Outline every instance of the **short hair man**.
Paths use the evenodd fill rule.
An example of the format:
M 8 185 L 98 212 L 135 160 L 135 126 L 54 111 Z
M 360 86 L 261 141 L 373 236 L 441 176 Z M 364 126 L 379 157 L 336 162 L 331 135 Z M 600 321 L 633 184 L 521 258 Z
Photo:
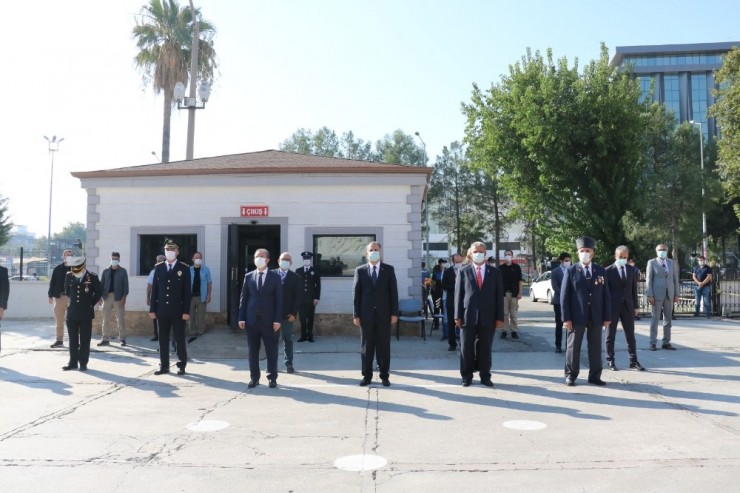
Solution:
M 506 338 L 509 331 L 513 339 L 518 339 L 518 305 L 519 301 L 522 297 L 523 285 L 523 277 L 521 267 L 517 264 L 513 262 L 513 250 L 505 250 L 504 255 L 504 263 L 498 267 L 501 273 L 504 293 L 504 318 L 505 324 L 501 334 L 502 339 Z
M 278 260 L 279 267 L 274 271 L 280 276 L 283 293 L 283 308 L 282 319 L 279 331 L 276 335 L 278 339 L 282 338 L 284 349 L 284 363 L 286 367 L 287 373 L 294 373 L 293 358 L 293 326 L 299 309 L 302 293 L 302 287 L 301 280 L 296 273 L 290 270 L 292 263 L 292 255 L 288 252 L 282 252 Z
M 207 308 L 207 304 L 211 302 L 212 284 L 212 279 L 210 269 L 203 263 L 203 254 L 197 250 L 192 257 L 192 265 L 190 266 L 192 298 L 190 305 L 190 318 L 188 328 L 189 328 L 190 336 L 187 343 L 191 343 L 204 333 L 205 329 L 205 316 Z
M 152 285 L 154 277 L 155 268 L 152 268 L 147 278 L 146 305 L 150 306 L 152 290 Z M 152 342 L 157 341 L 159 339 L 157 322 L 156 318 L 152 319 L 153 325 L 153 336 L 151 339 Z M 160 263 L 164 262 L 166 258 L 164 254 L 160 254 L 156 256 L 155 266 Z
M 561 286 L 565 271 L 569 268 L 572 262 L 570 253 L 562 252 L 558 258 L 560 265 L 552 269 L 551 276 L 551 285 L 553 292 L 553 307 L 555 315 L 555 353 L 562 353 L 562 347 L 563 323 L 561 306 L 560 301 Z
M 125 318 L 125 305 L 127 296 L 129 293 L 129 284 L 128 275 L 126 269 L 120 266 L 120 253 L 113 251 L 110 257 L 110 266 L 105 269 L 102 274 L 101 281 L 103 288 L 103 306 L 102 339 L 97 346 L 109 346 L 111 337 L 112 330 L 110 320 L 111 310 L 115 311 L 115 314 L 121 346 L 126 346 L 126 338 L 127 334 Z
M 462 265 L 462 257 L 459 253 L 455 253 L 452 257 L 452 266 L 446 269 L 443 274 L 442 282 L 442 286 L 446 293 L 445 308 L 447 316 L 447 325 L 448 351 L 455 351 L 457 348 L 457 339 L 459 330 L 455 324 L 454 318 L 455 290 L 456 280 Z
M 711 267 L 707 264 L 704 256 L 701 255 L 697 257 L 698 266 L 694 270 L 692 274 L 692 279 L 695 285 L 696 294 L 695 303 L 695 318 L 700 316 L 701 303 L 703 299 L 705 314 L 707 319 L 711 319 L 711 285 L 713 278 L 713 272 Z
M 652 317 L 650 325 L 650 349 L 653 351 L 657 350 L 657 325 L 662 312 L 663 318 L 663 330 L 662 349 L 672 350 L 676 349 L 671 345 L 671 333 L 673 309 L 673 304 L 679 302 L 679 278 L 678 265 L 671 259 L 667 258 L 668 250 L 667 246 L 663 243 L 656 245 L 656 258 L 649 260 L 646 269 L 646 293 L 648 301 L 652 308 Z
M 68 303 L 68 300 L 64 291 L 66 274 L 71 270 L 67 264 L 68 260 L 72 258 L 73 252 L 69 249 L 65 249 L 62 255 L 64 261 L 53 269 L 48 292 L 48 302 L 53 305 L 56 333 L 56 340 L 50 347 L 52 348 L 63 347 L 65 319 L 65 315 Z

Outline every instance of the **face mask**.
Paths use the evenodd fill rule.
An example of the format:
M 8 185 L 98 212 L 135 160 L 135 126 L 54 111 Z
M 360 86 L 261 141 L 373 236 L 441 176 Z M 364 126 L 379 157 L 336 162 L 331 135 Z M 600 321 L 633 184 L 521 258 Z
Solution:
M 512 260 L 512 256 L 508 255 L 504 256 L 504 258 L 505 262 L 510 263 Z
M 303 262 L 303 266 L 306 267 L 310 267 L 311 265 L 311 260 L 309 259 L 304 259 Z
M 176 257 L 176 253 L 173 251 L 167 250 L 169 251 L 165 251 L 165 256 L 167 260 L 174 260 Z
M 68 262 L 71 257 L 70 255 L 67 255 L 63 257 L 63 261 L 65 264 L 68 263 Z
M 202 259 L 194 259 L 193 262 L 195 266 L 201 266 L 203 261 Z
M 667 251 L 665 250 L 662 250 L 658 251 L 658 257 L 662 259 L 663 259 L 667 257 Z
M 622 267 L 626 265 L 627 263 L 627 259 L 624 259 L 620 258 L 615 260 L 615 264 L 619 267 Z
M 455 270 L 459 270 L 461 268 L 462 264 L 463 263 L 454 263 L 454 268 Z
M 73 273 L 73 274 L 77 279 L 81 279 L 84 276 L 85 270 L 82 271 L 78 273 Z
M 570 261 L 564 261 L 563 260 L 562 265 L 567 268 L 571 266 L 572 262 Z
M 119 265 L 119 260 L 111 260 L 111 266 L 115 267 Z
M 480 252 L 474 252 L 472 256 L 474 263 L 479 264 L 483 263 L 485 255 L 484 253 Z
M 284 270 L 282 271 L 286 271 L 290 268 L 291 262 L 286 260 L 281 260 L 279 263 L 280 269 Z
M 581 263 L 588 263 L 591 259 L 591 254 L 588 252 L 579 252 L 579 259 Z
M 376 251 L 372 251 L 371 253 L 370 251 L 367 257 L 370 262 L 376 262 L 380 260 L 380 252 Z
M 256 258 L 255 259 L 255 264 L 258 269 L 260 269 L 264 268 L 267 264 L 267 260 L 263 257 L 258 257 Z

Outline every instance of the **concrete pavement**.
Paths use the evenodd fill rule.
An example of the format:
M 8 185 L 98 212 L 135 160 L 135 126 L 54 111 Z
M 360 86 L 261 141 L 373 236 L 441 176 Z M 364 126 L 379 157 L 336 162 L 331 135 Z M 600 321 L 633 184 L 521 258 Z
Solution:
M 188 375 L 152 375 L 159 362 L 154 343 L 143 337 L 128 337 L 129 346 L 94 347 L 88 372 L 62 372 L 68 351 L 49 348 L 54 330 L 52 321 L 3 320 L 0 365 L 0 492 L 89 491 L 121 492 L 162 490 L 179 491 L 373 491 L 384 492 L 481 490 L 486 491 L 735 491 L 740 473 L 740 325 L 727 321 L 682 318 L 674 324 L 673 340 L 678 351 L 647 351 L 648 319 L 638 322 L 639 360 L 649 371 L 604 371 L 605 389 L 586 384 L 584 367 L 575 388 L 563 386 L 563 355 L 554 353 L 549 307 L 541 304 L 523 315 L 520 340 L 494 340 L 494 390 L 475 384 L 469 388 L 460 387 L 457 353 L 448 352 L 438 333 L 426 340 L 407 336 L 392 342 L 391 387 L 359 387 L 359 338 L 319 338 L 316 343 L 296 343 L 295 374 L 280 373 L 277 389 L 268 389 L 265 375 L 257 389 L 247 390 L 246 337 L 225 327 L 210 332 L 190 345 Z M 617 365 L 622 368 L 629 366 L 622 331 L 617 336 Z M 523 311 L 533 308 L 523 299 Z

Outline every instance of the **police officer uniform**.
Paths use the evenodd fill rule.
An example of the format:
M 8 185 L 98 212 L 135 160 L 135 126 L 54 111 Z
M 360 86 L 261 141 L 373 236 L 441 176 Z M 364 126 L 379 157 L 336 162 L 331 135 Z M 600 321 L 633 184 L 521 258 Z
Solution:
M 165 261 L 155 264 L 149 314 L 154 314 L 158 322 L 159 336 L 160 370 L 155 371 L 155 375 L 169 373 L 170 362 L 168 349 L 171 331 L 175 340 L 178 359 L 178 374 L 184 374 L 187 361 L 187 349 L 185 341 L 185 333 L 186 319 L 182 319 L 184 314 L 189 317 L 190 305 L 192 296 L 191 291 L 190 269 L 189 265 L 179 261 L 175 258 L 172 262 Z M 165 251 L 179 251 L 179 247 L 169 240 L 165 245 Z
M 70 358 L 68 364 L 61 368 L 66 371 L 78 368 L 82 371 L 86 371 L 89 359 L 92 330 L 92 321 L 94 317 L 94 308 L 101 298 L 102 294 L 102 285 L 96 274 L 86 270 L 85 265 L 86 257 L 73 257 L 67 262 L 71 270 L 65 275 L 64 286 L 64 292 L 69 300 L 66 313 L 66 324 L 68 329 Z
M 319 272 L 313 265 L 307 267 L 303 266 L 296 269 L 296 273 L 301 279 L 301 283 L 302 293 L 298 316 L 301 326 L 301 336 L 297 342 L 303 342 L 305 341 L 314 342 L 314 336 L 313 329 L 315 309 L 314 300 L 318 301 L 320 298 L 321 282 Z M 310 260 L 313 256 L 312 252 L 305 251 L 300 254 L 303 260 Z

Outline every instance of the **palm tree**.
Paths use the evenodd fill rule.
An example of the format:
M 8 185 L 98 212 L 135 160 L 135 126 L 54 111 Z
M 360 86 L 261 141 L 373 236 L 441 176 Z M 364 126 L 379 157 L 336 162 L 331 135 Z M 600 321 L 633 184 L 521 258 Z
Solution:
M 175 84 L 179 81 L 187 84 L 189 80 L 193 26 L 193 15 L 190 7 L 181 8 L 176 0 L 150 0 L 148 5 L 142 7 L 140 15 L 132 32 L 139 52 L 135 58 L 135 63 L 142 73 L 145 84 L 151 83 L 156 95 L 164 91 L 163 131 L 162 140 L 162 162 L 169 163 L 170 131 L 170 120 L 173 103 L 173 92 Z M 203 20 L 199 9 L 195 9 L 195 17 L 198 21 L 199 30 L 198 75 L 202 82 L 211 83 L 217 67 L 216 53 L 213 47 L 213 38 L 216 28 L 209 22 Z

